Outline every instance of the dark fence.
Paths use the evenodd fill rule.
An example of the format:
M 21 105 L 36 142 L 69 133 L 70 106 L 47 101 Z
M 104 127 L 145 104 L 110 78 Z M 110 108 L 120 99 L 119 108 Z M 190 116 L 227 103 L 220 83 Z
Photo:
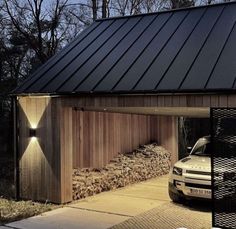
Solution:
M 236 109 L 230 108 L 212 108 L 211 111 L 211 135 L 212 139 L 211 140 L 213 149 L 212 150 L 213 154 L 212 155 L 212 182 L 213 204 L 213 226 L 222 228 L 235 229 L 236 227 Z

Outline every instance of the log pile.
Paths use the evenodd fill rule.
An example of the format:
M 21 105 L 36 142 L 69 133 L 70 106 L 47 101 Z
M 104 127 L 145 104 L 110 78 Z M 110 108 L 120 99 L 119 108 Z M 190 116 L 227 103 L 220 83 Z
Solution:
M 170 168 L 170 152 L 155 143 L 151 143 L 153 144 L 144 145 L 132 152 L 124 153 L 119 153 L 109 164 L 102 168 L 91 168 L 73 169 L 73 200 L 84 198 L 101 192 L 119 188 L 124 186 L 142 181 L 162 175 L 167 174 Z

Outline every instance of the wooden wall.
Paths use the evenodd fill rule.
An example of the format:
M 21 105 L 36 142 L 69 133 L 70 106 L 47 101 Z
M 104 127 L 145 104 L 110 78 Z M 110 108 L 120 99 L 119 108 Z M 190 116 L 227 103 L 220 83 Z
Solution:
M 149 143 L 151 141 L 155 141 L 165 145 L 169 149 L 173 150 L 173 148 L 177 149 L 176 135 L 173 136 L 173 128 L 177 128 L 175 119 L 168 117 L 159 117 L 144 115 L 129 114 L 109 113 L 103 112 L 81 111 L 73 110 L 73 167 L 101 167 L 105 165 L 120 152 L 129 152 L 136 148 L 141 144 Z
M 158 142 L 158 144 L 162 146 L 171 152 L 171 161 L 172 165 L 176 162 L 178 161 L 178 125 L 177 118 L 172 116 L 151 116 L 152 132 L 152 136 L 157 136 Z
M 70 143 L 66 138 L 72 130 L 70 121 L 68 121 L 68 117 L 70 117 L 70 109 L 62 109 L 60 100 L 54 100 L 48 97 L 31 98 L 25 97 L 20 97 L 18 101 L 18 118 L 19 140 L 19 145 L 20 191 L 20 198 L 25 199 L 29 199 L 43 201 L 47 200 L 56 203 L 64 203 L 72 200 L 72 189 L 71 191 L 72 181 L 71 177 L 72 171 L 72 152 L 69 147 Z M 29 132 L 30 128 L 36 128 L 36 138 L 30 137 Z
M 176 162 L 178 145 L 176 133 L 177 129 L 177 122 L 175 118 L 171 117 L 160 117 L 147 115 L 125 114 L 101 112 L 81 111 L 73 110 L 73 167 L 101 167 L 105 165 L 120 152 L 129 152 L 137 148 L 141 144 L 149 143 L 151 141 L 157 142 L 171 151 L 173 156 L 172 160 Z

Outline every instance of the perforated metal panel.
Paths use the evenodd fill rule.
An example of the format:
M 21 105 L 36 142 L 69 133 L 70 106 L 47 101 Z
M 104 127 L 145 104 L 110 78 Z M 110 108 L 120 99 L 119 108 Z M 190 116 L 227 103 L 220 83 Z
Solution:
M 213 226 L 222 228 L 235 229 L 236 227 L 236 108 L 212 108 L 211 111 L 211 138 L 213 154 L 212 155 L 212 182 L 213 204 Z

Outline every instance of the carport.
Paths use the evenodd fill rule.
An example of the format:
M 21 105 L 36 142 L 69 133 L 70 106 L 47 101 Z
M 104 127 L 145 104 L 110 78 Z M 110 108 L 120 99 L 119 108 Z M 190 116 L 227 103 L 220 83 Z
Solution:
M 40 68 L 14 91 L 16 108 L 15 117 L 16 122 L 15 135 L 17 160 L 18 193 L 20 198 L 64 203 L 72 201 L 71 177 L 73 165 L 89 167 L 98 167 L 104 165 L 116 154 L 121 151 L 129 151 L 141 144 L 154 140 L 165 147 L 171 152 L 172 164 L 177 160 L 177 146 L 178 142 L 177 129 L 177 116 L 198 117 L 210 117 L 210 107 L 236 107 L 235 83 L 236 63 L 235 65 L 236 40 L 236 2 L 228 3 L 147 14 L 97 20 L 85 30 L 72 42 Z

